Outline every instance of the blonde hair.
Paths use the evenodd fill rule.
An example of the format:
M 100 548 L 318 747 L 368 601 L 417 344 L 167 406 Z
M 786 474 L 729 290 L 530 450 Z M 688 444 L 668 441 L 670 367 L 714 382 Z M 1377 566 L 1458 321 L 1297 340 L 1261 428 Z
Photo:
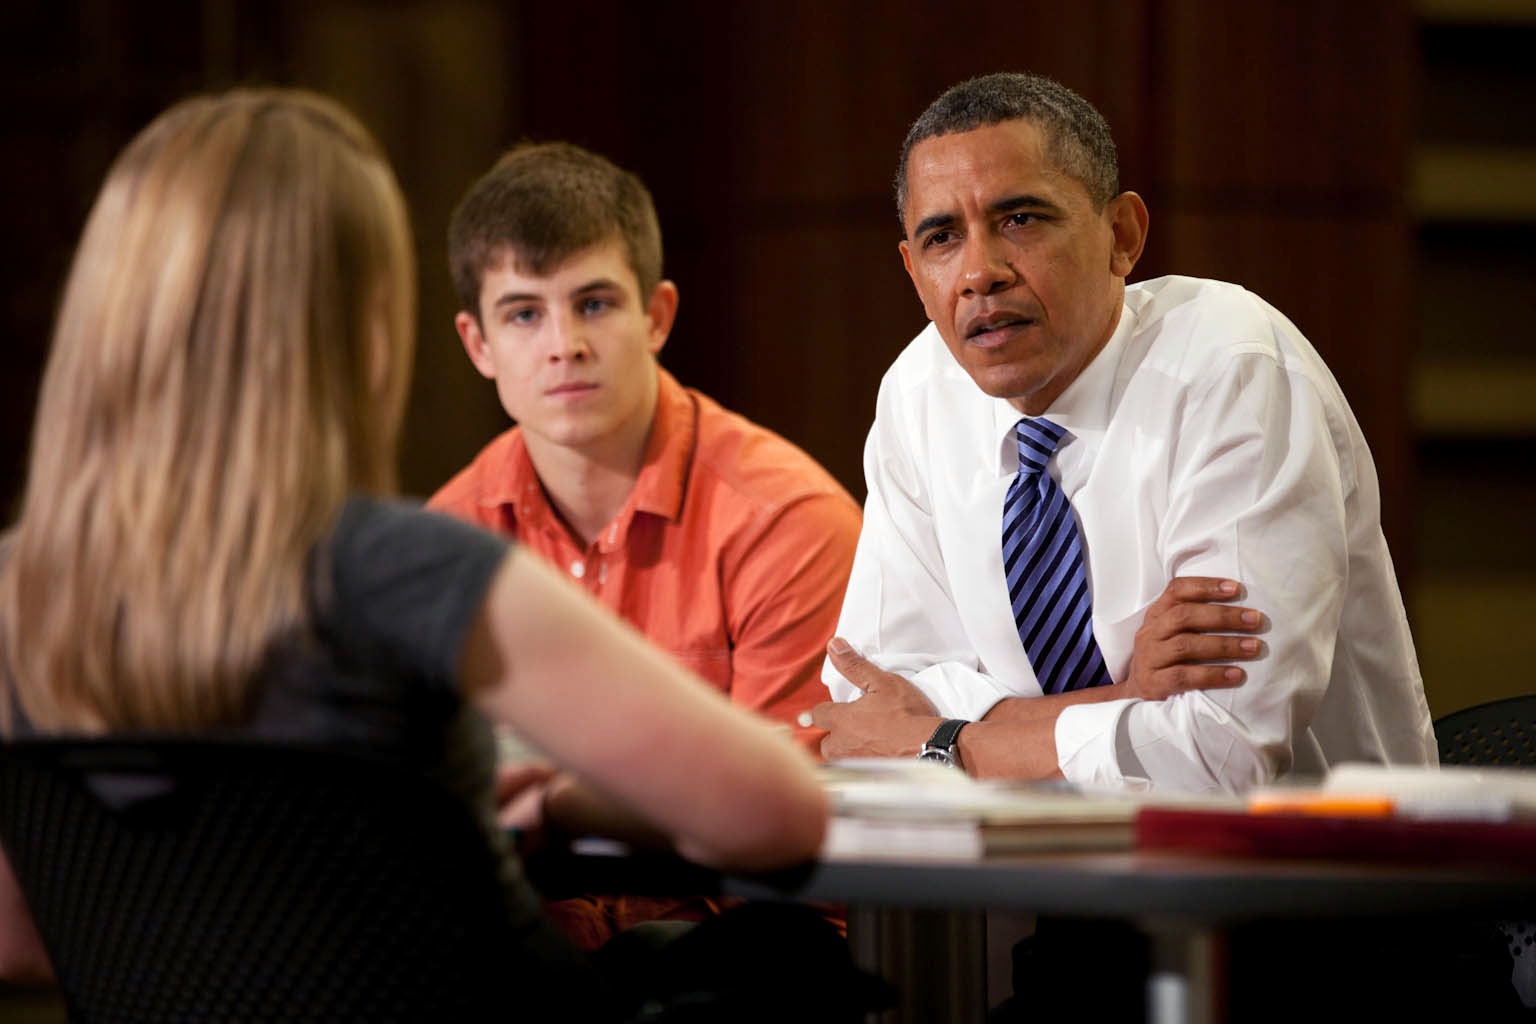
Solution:
M 64 291 L 35 421 L 28 481 L 10 559 L 0 578 L 4 649 L 20 707 L 34 725 L 49 730 L 191 729 L 237 723 L 250 712 L 252 682 L 273 641 L 305 628 L 307 559 L 351 488 L 383 493 L 393 488 L 394 443 L 408 384 L 414 328 L 415 267 L 404 203 L 383 153 L 361 125 L 338 105 L 311 93 L 266 90 L 185 100 L 156 119 L 119 155 L 91 212 Z M 0 665 L 0 727 L 9 716 L 11 698 Z

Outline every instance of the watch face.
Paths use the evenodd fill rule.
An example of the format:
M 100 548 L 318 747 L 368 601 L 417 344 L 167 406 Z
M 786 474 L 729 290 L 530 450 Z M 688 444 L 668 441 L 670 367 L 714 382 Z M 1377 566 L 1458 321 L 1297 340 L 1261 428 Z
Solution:
M 951 753 L 943 748 L 931 747 L 925 747 L 921 753 L 917 755 L 919 760 L 931 761 L 953 767 L 957 766 L 957 762 Z

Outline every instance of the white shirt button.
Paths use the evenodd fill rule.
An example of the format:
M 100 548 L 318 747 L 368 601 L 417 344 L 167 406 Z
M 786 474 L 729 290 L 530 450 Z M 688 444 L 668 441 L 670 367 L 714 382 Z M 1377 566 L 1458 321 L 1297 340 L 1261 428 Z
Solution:
M 569 570 L 571 575 L 576 579 L 580 579 L 585 575 L 586 569 L 584 562 L 580 560 L 576 560 L 571 563 Z

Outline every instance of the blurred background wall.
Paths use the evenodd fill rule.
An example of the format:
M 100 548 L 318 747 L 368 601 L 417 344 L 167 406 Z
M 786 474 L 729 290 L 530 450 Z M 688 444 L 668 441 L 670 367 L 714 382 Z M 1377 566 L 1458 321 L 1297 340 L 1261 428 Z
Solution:
M 1174 272 L 1235 280 L 1274 302 L 1311 338 L 1338 376 L 1375 452 L 1389 537 L 1412 615 L 1433 712 L 1534 688 L 1536 548 L 1528 522 L 1536 491 L 1536 324 L 1535 78 L 1536 6 L 1527 0 L 1254 0 L 1131 0 L 836 3 L 812 0 L 653 3 L 454 0 L 178 0 L 146 5 L 77 0 L 5 5 L 0 15 L 4 154 L 0 214 L 7 249 L 0 356 L 0 508 L 9 519 L 22 486 L 31 413 L 58 291 L 92 196 L 116 151 L 154 114 L 184 94 L 242 83 L 300 84 L 329 92 L 358 112 L 387 148 L 412 207 L 422 275 L 420 345 L 401 459 L 406 491 L 427 495 L 506 423 L 491 386 L 473 373 L 450 325 L 454 310 L 443 247 L 447 218 L 458 196 L 507 144 L 523 137 L 573 139 L 640 173 L 654 191 L 682 310 L 662 361 L 681 379 L 802 444 L 861 498 L 860 453 L 881 372 L 924 320 L 898 260 L 888 180 L 906 124 L 947 84 L 995 69 L 1028 69 L 1055 76 L 1096 103 L 1116 130 L 1125 186 L 1142 192 L 1153 212 L 1150 242 L 1136 279 Z

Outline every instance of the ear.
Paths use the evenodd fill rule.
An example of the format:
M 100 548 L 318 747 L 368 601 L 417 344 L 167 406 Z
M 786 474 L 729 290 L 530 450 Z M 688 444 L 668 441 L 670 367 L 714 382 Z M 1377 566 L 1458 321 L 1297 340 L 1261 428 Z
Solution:
M 669 280 L 661 280 L 653 290 L 648 303 L 647 312 L 650 323 L 648 343 L 648 348 L 653 356 L 659 354 L 669 335 L 676 317 L 679 300 L 679 292 L 675 283 Z
M 1143 250 L 1147 235 L 1149 223 L 1148 209 L 1139 195 L 1132 191 L 1126 191 L 1109 201 L 1105 212 L 1112 234 L 1112 244 L 1110 269 L 1113 275 L 1122 279 L 1130 275 Z
M 478 372 L 487 379 L 495 379 L 496 374 L 494 363 L 490 357 L 489 348 L 477 316 L 461 310 L 454 318 L 454 325 L 469 358 Z
M 912 283 L 920 301 L 929 320 L 936 319 L 929 310 L 922 286 L 912 262 L 912 255 L 909 240 L 903 239 L 897 244 L 901 254 L 904 267 Z

